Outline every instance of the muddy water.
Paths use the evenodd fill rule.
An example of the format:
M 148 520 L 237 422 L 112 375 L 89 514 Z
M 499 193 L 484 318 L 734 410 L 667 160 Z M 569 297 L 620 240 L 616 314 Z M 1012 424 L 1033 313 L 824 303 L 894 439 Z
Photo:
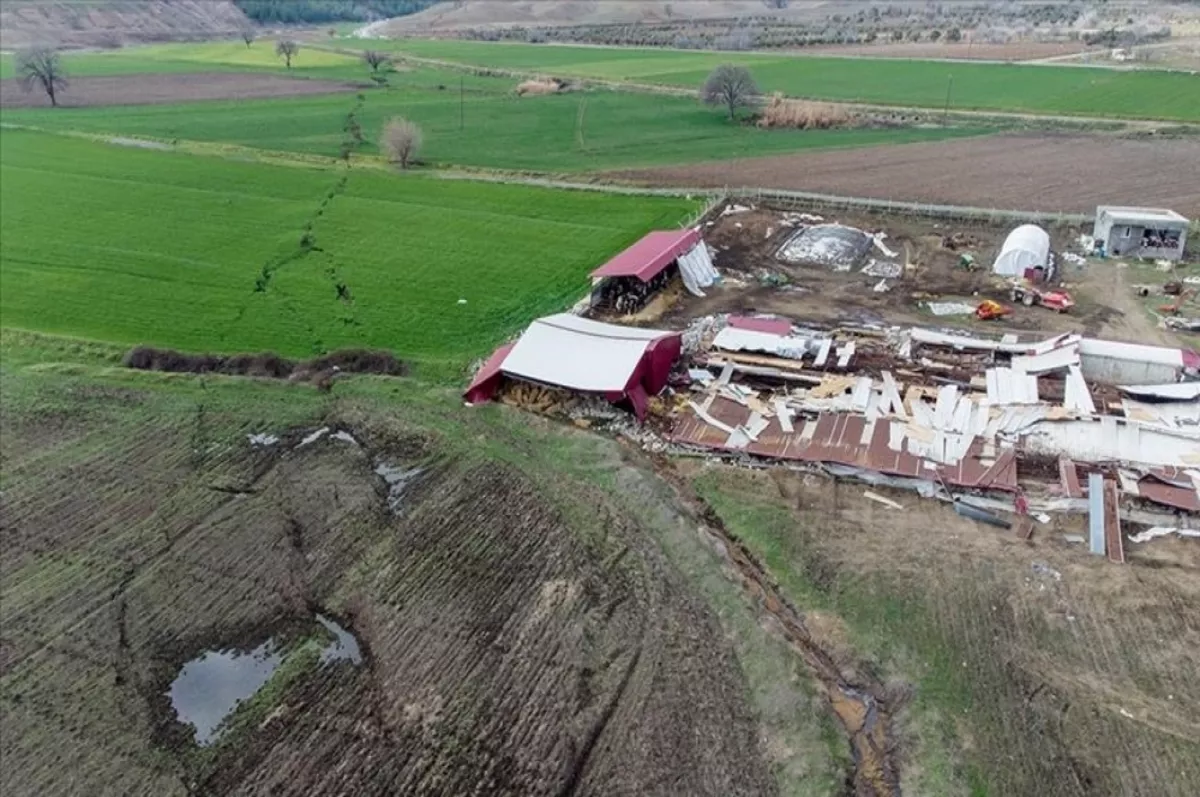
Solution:
M 417 467 L 407 469 L 389 464 L 381 461 L 377 463 L 374 472 L 381 477 L 387 487 L 388 495 L 387 499 L 389 508 L 393 513 L 400 513 L 402 509 L 404 493 L 413 480 L 423 472 L 423 468 Z
M 217 738 L 220 724 L 240 702 L 251 697 L 268 682 L 283 660 L 283 653 L 275 649 L 275 641 L 271 639 L 248 653 L 215 650 L 209 651 L 186 663 L 170 687 L 169 695 L 179 720 L 194 727 L 196 741 L 201 745 L 208 745 Z
M 222 724 L 235 710 L 240 703 L 253 697 L 272 677 L 284 661 L 285 653 L 279 640 L 273 637 L 248 652 L 227 649 L 209 650 L 184 664 L 167 692 L 179 723 L 193 725 L 196 742 L 204 747 L 218 740 L 223 730 Z M 358 640 L 351 632 L 324 615 L 316 614 L 314 619 L 335 637 L 321 652 L 320 663 L 327 664 L 344 660 L 360 666 L 364 660 Z
M 320 614 L 316 614 L 315 619 L 335 636 L 335 640 L 323 650 L 321 657 L 321 663 L 329 663 L 341 660 L 347 660 L 356 665 L 363 664 L 363 658 L 359 644 L 354 635 L 335 622 Z

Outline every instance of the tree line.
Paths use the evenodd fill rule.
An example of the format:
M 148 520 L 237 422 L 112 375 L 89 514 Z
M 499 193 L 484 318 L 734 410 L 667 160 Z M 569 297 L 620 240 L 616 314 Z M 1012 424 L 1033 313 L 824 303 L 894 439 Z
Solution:
M 318 24 L 341 21 L 366 21 L 415 13 L 433 4 L 437 0 L 234 0 L 235 5 L 250 19 L 261 24 Z

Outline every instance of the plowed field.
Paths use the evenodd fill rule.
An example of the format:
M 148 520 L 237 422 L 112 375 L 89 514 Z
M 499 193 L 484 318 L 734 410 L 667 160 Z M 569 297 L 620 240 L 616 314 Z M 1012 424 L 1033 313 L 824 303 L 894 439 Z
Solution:
M 0 427 L 5 442 L 0 663 L 4 794 L 107 794 L 605 795 L 626 794 L 750 795 L 774 792 L 741 671 L 714 615 L 695 598 L 632 518 L 592 486 L 563 482 L 547 487 L 517 467 L 436 446 L 419 431 L 352 403 L 330 408 L 314 391 L 230 382 L 199 390 L 156 392 L 77 380 L 6 380 Z M 195 745 L 191 726 L 178 721 L 167 692 L 181 665 L 208 649 L 244 653 L 303 626 L 315 612 L 338 617 L 362 647 L 364 662 L 304 660 L 302 637 L 266 685 L 231 711 L 225 731 L 209 747 Z M 400 497 L 377 474 L 380 463 L 424 469 Z M 303 442 L 318 421 L 342 432 Z M 278 431 L 275 442 L 254 444 L 247 433 Z
M 919 143 L 854 150 L 788 155 L 619 172 L 611 176 L 643 183 L 705 187 L 758 187 L 997 209 L 1092 213 L 1098 204 L 1166 206 L 1194 218 L 1200 215 L 1200 141 L 1192 138 L 1143 140 L 1080 136 L 1007 135 L 933 143 Z
M 355 85 L 348 82 L 311 79 L 299 79 L 263 73 L 196 72 L 72 77 L 67 90 L 59 94 L 59 106 L 68 107 L 164 104 L 203 100 L 239 100 L 335 93 L 353 90 Z M 0 107 L 47 107 L 51 104 L 43 91 L 24 92 L 15 78 L 0 80 Z

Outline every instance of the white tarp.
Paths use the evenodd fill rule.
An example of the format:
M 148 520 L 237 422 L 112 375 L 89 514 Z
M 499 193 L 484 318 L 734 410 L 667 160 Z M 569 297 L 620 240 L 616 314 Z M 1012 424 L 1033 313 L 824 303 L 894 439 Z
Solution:
M 1047 266 L 1050 249 L 1050 239 L 1048 233 L 1037 225 L 1027 224 L 1016 228 L 1007 237 L 993 267 L 994 273 L 1004 276 L 1021 277 L 1027 268 Z
M 514 376 L 577 390 L 603 392 L 624 390 L 651 341 L 672 334 L 666 331 L 625 327 L 597 322 L 569 314 L 560 314 L 533 321 L 503 361 L 503 372 Z
M 677 262 L 685 288 L 694 295 L 701 297 L 706 296 L 701 289 L 712 286 L 720 276 L 712 262 L 705 242 L 700 241 L 688 252 L 678 257 Z

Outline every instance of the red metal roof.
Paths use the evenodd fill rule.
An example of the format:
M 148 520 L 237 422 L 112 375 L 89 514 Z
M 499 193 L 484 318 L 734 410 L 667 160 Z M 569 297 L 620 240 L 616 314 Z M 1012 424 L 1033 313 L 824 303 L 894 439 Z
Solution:
M 777 459 L 835 463 L 863 468 L 891 475 L 932 480 L 939 476 L 948 484 L 963 487 L 1016 491 L 1018 482 L 1015 450 L 1001 450 L 994 458 L 983 457 L 983 442 L 976 439 L 968 450 L 966 457 L 954 465 L 936 465 L 905 451 L 893 451 L 889 446 L 889 421 L 880 420 L 873 425 L 869 439 L 864 440 L 868 422 L 863 415 L 847 413 L 823 413 L 813 420 L 793 420 L 794 433 L 784 432 L 777 418 L 770 418 L 768 426 L 744 450 L 749 454 Z M 728 451 L 728 434 L 710 425 L 689 410 L 678 416 L 668 436 L 673 442 Z M 748 422 L 752 410 L 718 396 L 709 409 L 710 416 L 733 428 Z
M 514 341 L 500 346 L 481 367 L 472 380 L 465 393 L 466 400 L 471 403 L 476 403 L 489 400 L 498 384 L 502 366 L 505 359 L 517 343 Z
M 690 228 L 680 230 L 651 232 L 590 274 L 593 278 L 616 277 L 636 277 L 644 282 L 648 282 L 677 258 L 691 249 L 700 239 L 699 229 Z
M 790 335 L 792 325 L 789 320 L 775 317 L 731 316 L 727 320 L 728 326 L 739 329 L 783 336 Z

